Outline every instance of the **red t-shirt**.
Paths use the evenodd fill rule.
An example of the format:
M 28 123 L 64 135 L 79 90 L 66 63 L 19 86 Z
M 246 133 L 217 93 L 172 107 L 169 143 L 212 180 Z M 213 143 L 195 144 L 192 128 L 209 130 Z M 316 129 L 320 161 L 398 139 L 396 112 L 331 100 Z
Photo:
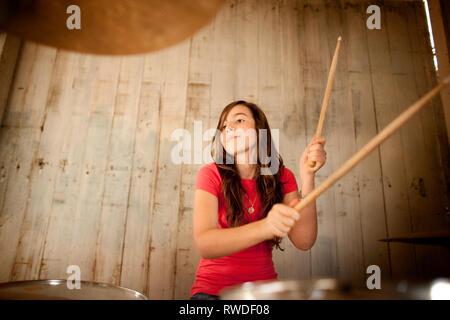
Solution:
M 219 295 L 220 290 L 226 287 L 250 281 L 277 279 L 277 273 L 275 272 L 272 257 L 272 248 L 269 241 L 265 241 L 248 248 L 227 256 L 215 259 L 201 259 L 196 273 L 196 277 L 193 285 L 191 288 L 191 296 L 199 292 L 215 295 Z M 217 166 L 214 162 L 202 167 L 197 174 L 194 190 L 200 189 L 208 192 L 214 195 L 218 198 L 218 228 L 229 228 L 226 217 L 227 208 L 226 201 L 221 190 L 222 179 Z M 298 186 L 294 174 L 288 169 L 284 167 L 279 169 L 281 170 L 281 181 L 286 183 L 281 185 L 282 192 L 283 194 L 298 190 Z M 257 195 L 256 180 L 248 179 L 241 179 L 242 184 L 252 203 Z M 255 201 L 254 206 L 255 211 L 250 215 L 246 210 L 246 214 L 249 222 L 257 221 L 262 218 L 262 206 L 260 197 L 258 196 Z M 245 199 L 244 204 L 246 207 L 251 204 Z

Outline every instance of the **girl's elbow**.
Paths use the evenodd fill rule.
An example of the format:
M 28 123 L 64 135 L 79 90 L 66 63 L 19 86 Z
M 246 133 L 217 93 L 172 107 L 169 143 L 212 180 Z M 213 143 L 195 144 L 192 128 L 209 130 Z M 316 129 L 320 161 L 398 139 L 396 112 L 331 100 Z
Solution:
M 198 250 L 199 253 L 201 258 L 204 259 L 215 259 L 219 258 L 219 257 L 205 250 L 202 251 Z
M 207 254 L 206 254 L 199 252 L 200 254 L 200 258 L 203 259 L 213 259 L 213 257 Z
M 216 258 L 211 251 L 208 245 L 203 244 L 203 242 L 201 241 L 195 241 L 195 245 L 198 253 L 202 259 L 212 259 Z
M 303 251 L 307 251 L 311 249 L 314 245 L 316 240 L 316 237 L 312 238 L 314 239 L 308 240 L 300 240 L 293 243 L 296 248 Z
M 295 244 L 295 247 L 300 250 L 304 251 L 308 251 L 309 250 L 313 247 L 314 243 L 314 242 L 311 243 L 307 242 L 303 242 L 301 243 Z
M 209 259 L 209 256 L 207 251 L 199 242 L 195 241 L 195 246 L 197 250 L 197 252 L 203 260 L 204 259 Z
M 199 254 L 202 259 L 212 259 L 214 258 L 212 254 L 207 250 L 203 249 L 200 249 L 197 245 L 197 250 Z

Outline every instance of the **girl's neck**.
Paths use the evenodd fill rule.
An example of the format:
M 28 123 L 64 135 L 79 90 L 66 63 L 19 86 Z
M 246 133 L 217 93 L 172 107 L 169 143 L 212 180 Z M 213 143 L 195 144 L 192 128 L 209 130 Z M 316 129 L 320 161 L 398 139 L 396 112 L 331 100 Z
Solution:
M 241 178 L 242 179 L 253 179 L 255 174 L 256 164 L 236 164 L 236 167 L 238 171 Z
M 245 158 L 244 162 L 240 154 L 234 159 L 235 161 L 235 165 L 238 171 L 241 178 L 242 179 L 252 179 L 254 178 L 257 165 L 255 164 L 257 157 L 256 150 L 257 150 L 255 146 L 253 146 L 245 151 Z

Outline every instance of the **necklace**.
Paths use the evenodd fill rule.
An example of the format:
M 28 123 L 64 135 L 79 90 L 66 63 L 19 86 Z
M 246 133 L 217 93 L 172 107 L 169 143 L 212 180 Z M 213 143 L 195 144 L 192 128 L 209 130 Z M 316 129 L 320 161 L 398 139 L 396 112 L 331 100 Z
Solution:
M 250 214 L 254 213 L 255 209 L 254 211 L 254 204 L 256 200 L 257 196 L 256 196 L 254 201 L 253 202 L 249 208 L 248 206 L 248 213 Z M 251 202 L 246 192 L 245 194 L 249 202 Z

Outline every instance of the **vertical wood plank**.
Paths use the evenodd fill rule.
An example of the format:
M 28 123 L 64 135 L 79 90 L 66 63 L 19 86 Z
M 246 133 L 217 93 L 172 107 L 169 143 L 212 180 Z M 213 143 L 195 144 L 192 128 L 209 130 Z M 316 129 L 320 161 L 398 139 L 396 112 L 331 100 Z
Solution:
M 361 226 L 359 187 L 358 175 L 356 171 L 351 171 L 334 185 L 337 243 L 338 249 L 337 254 L 338 260 L 338 277 L 362 279 L 364 276 Z M 357 151 L 356 144 L 356 134 L 354 114 L 349 87 L 348 61 L 344 58 L 348 56 L 348 42 L 344 40 L 341 45 L 340 51 L 341 57 L 337 66 L 334 86 L 330 102 L 330 109 L 335 111 L 330 114 L 336 115 L 336 126 L 330 135 L 337 135 L 339 139 L 339 147 L 333 155 L 335 163 L 339 166 L 349 158 Z M 333 56 L 337 41 L 340 35 L 345 39 L 349 38 L 346 30 L 345 9 L 337 2 L 326 2 L 327 29 L 326 34 L 328 40 L 330 61 Z
M 432 47 L 428 43 L 429 32 L 426 26 L 426 18 L 421 6 L 416 6 L 414 20 L 418 37 L 411 37 L 411 41 L 415 41 L 419 39 L 426 39 L 428 45 L 418 46 L 416 42 L 412 45 L 416 48 L 414 57 L 415 61 L 415 69 L 417 73 L 416 77 L 420 92 L 427 88 L 434 87 L 437 83 L 437 78 L 441 81 L 446 75 L 450 75 L 450 60 L 448 54 L 447 44 L 445 42 L 444 27 L 441 20 L 446 18 L 441 16 L 441 8 L 438 0 L 430 0 L 428 1 L 437 57 L 440 69 L 436 72 L 430 52 Z M 431 105 L 432 113 L 426 113 L 432 117 L 431 121 L 425 121 L 424 133 L 427 140 L 426 145 L 436 158 L 433 169 L 438 174 L 441 185 L 442 199 L 441 208 L 444 208 L 447 222 L 447 226 L 450 226 L 450 190 L 448 181 L 450 181 L 450 150 L 449 146 L 450 126 L 447 124 L 450 123 L 450 94 L 449 90 L 445 90 L 440 94 L 442 101 L 438 98 L 431 100 Z M 444 8 L 442 14 L 446 14 Z M 427 127 L 431 124 L 432 128 Z
M 438 98 L 424 108 L 415 118 L 410 120 L 411 133 L 407 137 L 412 140 L 409 147 L 411 154 L 411 170 L 410 192 L 414 200 L 413 204 L 413 231 L 428 231 L 449 229 L 449 219 L 446 215 L 445 205 L 447 201 L 445 193 L 446 186 L 441 183 L 442 176 L 438 172 L 444 173 L 445 169 L 442 166 L 441 156 L 448 159 L 448 148 L 440 147 L 446 143 L 446 135 L 442 136 L 442 142 L 437 133 L 439 126 L 435 118 L 443 108 L 440 99 Z M 403 27 L 408 30 L 410 50 L 404 54 L 410 56 L 408 80 L 400 84 L 408 89 L 402 92 L 410 92 L 413 101 L 418 99 L 433 87 L 436 81 L 431 79 L 436 78 L 431 57 L 431 51 L 426 30 L 425 11 L 423 3 L 411 3 L 401 10 L 406 13 L 408 17 Z M 419 273 L 423 278 L 445 276 L 450 274 L 448 268 L 443 265 L 450 265 L 450 252 L 443 247 L 418 245 L 416 249 L 417 255 L 417 265 Z M 438 121 L 444 128 L 443 117 L 439 117 Z M 446 131 L 441 129 L 440 133 Z
M 280 128 L 280 152 L 286 167 L 293 171 L 300 189 L 299 170 L 298 163 L 301 155 L 306 145 L 306 127 L 304 109 L 304 85 L 303 72 L 305 64 L 304 59 L 304 40 L 301 36 L 300 23 L 302 16 L 303 5 L 297 1 L 283 1 L 279 3 L 280 42 L 280 69 L 281 95 L 280 108 L 282 115 L 282 124 Z M 283 241 L 284 253 L 274 249 L 273 255 L 279 277 L 295 279 L 309 279 L 311 275 L 311 263 L 310 259 L 311 251 L 301 251 L 294 247 L 288 238 Z
M 446 130 L 444 110 L 446 105 L 450 104 L 450 95 L 446 89 L 441 94 L 441 99 L 437 98 L 431 100 L 428 112 L 423 112 L 419 114 L 422 120 L 424 132 L 425 144 L 428 154 L 432 157 L 432 161 L 429 165 L 432 172 L 435 176 L 431 179 L 440 181 L 439 191 L 434 191 L 440 194 L 440 202 L 433 205 L 440 205 L 436 212 L 442 212 L 446 217 L 446 227 L 450 226 L 450 216 L 447 209 L 450 205 L 450 191 L 448 187 L 448 182 L 450 179 L 450 150 L 448 146 L 448 138 L 446 135 Z M 450 73 L 450 60 L 445 65 L 444 56 L 439 56 L 439 41 L 435 35 L 434 35 L 439 63 L 439 70 L 436 72 L 431 54 L 431 46 L 429 43 L 429 33 L 426 24 L 427 24 L 423 6 L 417 5 L 412 16 L 408 21 L 408 26 L 413 31 L 409 33 L 412 47 L 415 49 L 412 51 L 416 76 L 417 89 L 419 94 L 422 95 L 437 84 L 438 77 L 441 81 L 444 75 Z M 434 16 L 439 13 L 434 13 L 436 1 L 429 1 L 430 13 L 433 25 L 433 34 L 435 29 L 439 38 L 439 26 L 435 26 Z M 441 224 L 440 229 L 445 227 Z M 413 34 L 417 35 L 415 38 Z
M 136 121 L 138 113 L 140 85 L 143 67 L 143 56 L 122 57 L 116 94 L 112 126 L 109 140 L 107 165 L 105 172 L 100 226 L 97 241 L 95 276 L 96 281 L 111 283 L 116 285 L 120 284 L 120 279 L 123 251 L 123 245 L 130 188 L 130 180 L 132 168 L 136 127 Z
M 164 86 L 162 91 L 161 102 L 162 106 L 161 115 L 160 147 L 158 152 L 157 181 L 155 192 L 155 200 L 152 210 L 152 230 L 149 278 L 149 299 L 173 299 L 175 288 L 175 268 L 177 233 L 179 222 L 178 217 L 179 205 L 181 168 L 173 163 L 171 156 L 172 150 L 177 143 L 170 139 L 173 131 L 184 127 L 184 117 L 185 113 L 190 39 L 166 51 L 164 62 Z
M 235 61 L 238 57 L 238 48 L 235 42 L 237 30 L 235 20 L 237 4 L 237 0 L 228 0 L 218 12 L 214 21 L 214 27 L 213 66 L 213 70 L 211 84 L 211 99 L 210 126 L 216 128 L 220 115 L 224 107 L 233 101 L 236 95 L 234 81 L 236 81 L 236 75 L 235 71 L 236 65 Z
M 257 36 L 258 52 L 257 56 L 258 62 L 257 69 L 255 75 L 258 80 L 258 93 L 256 101 L 266 115 L 275 143 L 277 143 L 275 134 L 279 134 L 278 147 L 279 153 L 283 156 L 286 146 L 281 139 L 280 135 L 282 120 L 281 115 L 279 111 L 282 103 L 281 74 L 281 48 L 282 43 L 280 37 L 281 33 L 280 28 L 280 9 L 278 1 L 268 0 L 258 1 L 257 12 L 258 31 Z M 292 258 L 297 251 L 286 236 L 282 241 L 282 246 L 285 250 L 281 251 L 274 248 L 272 252 L 275 269 L 280 279 L 292 277 L 301 269 L 297 268 L 289 269 L 285 261 L 292 261 Z M 287 162 L 286 166 L 292 168 Z
M 145 56 L 145 60 L 139 102 L 139 112 L 136 132 L 130 195 L 128 207 L 124 245 L 123 261 L 121 271 L 121 286 L 133 289 L 143 293 L 148 296 L 149 292 L 149 283 L 148 279 L 149 273 L 151 233 L 153 229 L 151 209 L 154 203 L 154 191 L 156 183 L 156 171 L 159 143 L 161 100 L 161 90 L 163 82 L 162 75 L 163 67 L 162 60 L 165 51 L 159 51 Z
M 326 85 L 328 72 L 331 62 L 330 53 L 333 49 L 329 48 L 328 40 L 325 36 L 326 24 L 326 14 L 323 1 L 309 1 L 302 1 L 303 8 L 303 20 L 300 27 L 305 50 L 304 83 L 304 113 L 306 117 L 306 141 L 305 146 L 309 143 L 315 133 L 320 113 L 321 106 Z M 335 194 L 329 191 L 316 201 L 316 205 L 318 220 L 318 233 L 316 242 L 311 251 L 311 274 L 312 278 L 321 277 L 337 277 L 338 268 L 337 253 L 338 255 L 336 227 Z M 336 125 L 336 113 L 334 105 L 330 103 L 324 125 L 323 135 L 326 139 L 327 164 L 315 175 L 315 184 L 318 185 L 337 168 L 335 157 L 341 142 L 339 137 L 332 130 Z
M 79 169 L 81 173 L 79 180 L 79 189 L 77 197 L 76 217 L 73 226 L 74 238 L 71 244 L 70 251 L 69 263 L 80 267 L 82 280 L 95 281 L 97 241 L 100 224 L 100 217 L 102 210 L 102 203 L 108 151 L 108 147 L 111 131 L 115 103 L 114 103 L 118 82 L 119 71 L 122 57 L 106 57 L 94 56 L 92 62 L 95 66 L 92 87 L 92 94 L 85 140 L 82 142 L 84 146 L 83 157 Z
M 71 86 L 73 67 L 72 56 L 66 52 L 58 51 L 54 67 L 52 72 L 50 85 L 48 90 L 39 92 L 46 95 L 45 112 L 42 116 L 41 125 L 41 132 L 38 149 L 35 157 L 30 176 L 31 183 L 30 188 L 30 193 L 23 222 L 20 231 L 20 239 L 16 254 L 15 263 L 12 276 L 14 280 L 23 279 L 38 279 L 48 228 L 54 183 L 57 173 L 53 168 L 58 164 L 60 148 L 68 126 L 69 108 L 60 100 L 70 99 L 70 91 L 65 89 Z M 53 132 L 61 132 L 57 135 Z
M 367 40 L 369 51 L 374 99 L 376 112 L 377 130 L 381 130 L 399 114 L 398 102 L 395 97 L 393 69 L 394 67 L 392 61 L 395 55 L 395 49 L 391 48 L 392 35 L 390 35 L 388 24 L 396 22 L 388 19 L 390 7 L 385 4 L 381 13 L 383 27 L 379 30 L 373 30 L 367 31 Z M 409 233 L 411 229 L 411 218 L 409 212 L 409 207 L 407 191 L 407 181 L 404 166 L 405 157 L 401 129 L 380 146 L 380 152 L 387 223 L 387 235 L 392 236 L 403 233 Z M 393 278 L 416 277 L 415 253 L 413 245 L 401 243 L 389 243 L 392 275 Z
M 258 1 L 257 11 L 258 15 L 258 54 L 257 58 L 259 62 L 257 71 L 258 83 L 258 95 L 257 100 L 262 109 L 267 115 L 270 126 L 274 129 L 280 130 L 282 122 L 281 116 L 279 111 L 281 103 L 281 77 L 280 72 L 281 56 L 280 45 L 281 47 L 280 34 L 281 36 L 280 26 L 279 3 L 273 0 Z
M 249 101 L 256 103 L 258 95 L 258 77 L 257 75 L 259 62 L 258 55 L 259 50 L 258 43 L 258 32 L 260 24 L 258 20 L 258 8 L 265 5 L 260 1 L 248 0 L 241 0 L 236 3 L 235 11 L 236 21 L 236 38 L 232 40 L 236 43 L 236 69 L 235 90 L 236 99 Z
M 450 75 L 450 4 L 443 0 L 428 0 L 428 4 L 431 23 L 433 31 L 433 36 L 439 68 L 437 76 L 442 81 L 445 77 Z M 443 108 L 439 112 L 442 118 L 441 123 L 445 126 L 437 132 L 445 131 L 441 135 L 447 133 L 446 140 L 450 142 L 450 94 L 447 89 L 440 93 L 442 100 Z M 422 21 L 426 19 L 419 8 L 416 12 L 417 21 Z M 423 57 L 426 58 L 426 66 L 430 65 L 429 48 Z M 419 31 L 420 37 L 428 35 L 427 31 L 420 27 Z M 449 163 L 446 168 L 450 167 Z M 428 66 L 427 70 L 431 69 Z
M 20 226 L 21 219 L 23 216 L 19 210 L 20 205 L 16 205 L 16 210 L 8 210 L 8 197 L 11 197 L 11 191 L 13 191 L 14 181 L 18 181 L 19 176 L 9 169 L 17 168 L 17 163 L 13 157 L 21 150 L 14 145 L 17 143 L 20 129 L 3 126 L 0 129 L 0 217 L 0 250 L 3 262 L 0 268 L 0 282 L 5 282 L 9 280 L 11 270 L 15 254 L 18 236 L 15 229 Z M 10 181 L 11 177 L 15 177 L 15 180 Z
M 370 70 L 370 64 L 366 32 L 372 32 L 366 28 L 366 16 L 365 12 L 368 5 L 364 2 L 350 5 L 344 1 L 340 1 L 345 10 L 346 30 L 345 38 L 347 53 L 342 59 L 347 62 L 348 72 L 349 103 L 352 107 L 355 133 L 355 147 L 359 150 L 377 134 L 376 122 Z M 363 263 L 364 269 L 371 265 L 380 266 L 382 279 L 389 280 L 390 274 L 389 254 L 387 244 L 377 241 L 382 238 L 386 238 L 386 215 L 384 206 L 383 189 L 381 181 L 381 170 L 379 149 L 377 149 L 358 165 L 354 170 L 358 180 L 358 188 L 360 207 L 363 254 Z
M 70 250 L 72 243 L 79 240 L 73 228 L 78 218 L 76 212 L 78 197 L 80 176 L 84 173 L 82 169 L 82 164 L 84 152 L 84 144 L 87 132 L 91 92 L 91 82 L 94 70 L 94 66 L 90 55 L 72 54 L 74 56 L 64 62 L 69 69 L 73 63 L 74 74 L 64 88 L 68 93 L 57 100 L 61 108 L 68 108 L 69 116 L 67 132 L 64 136 L 64 142 L 60 149 L 58 160 L 54 167 L 57 173 L 50 209 L 50 215 L 45 247 L 39 272 L 39 279 L 63 279 L 67 277 L 67 267 L 71 264 L 70 257 Z M 62 69 L 55 79 L 63 83 L 67 73 Z
M 10 88 L 12 83 L 17 62 L 19 58 L 18 58 L 22 44 L 22 40 L 14 36 L 8 34 L 4 32 L 0 32 L 0 123 L 1 125 L 4 112 L 7 106 L 6 106 L 8 99 Z
M 39 46 L 35 44 L 25 43 L 22 58 L 19 63 L 15 80 L 12 86 L 10 101 L 8 107 L 5 111 L 3 122 L 3 127 L 16 128 L 17 137 L 11 137 L 14 141 L 11 161 L 9 165 L 6 181 L 7 185 L 1 210 L 1 214 L 4 220 L 0 228 L 0 243 L 2 254 L 1 280 L 6 281 L 16 279 L 33 278 L 37 277 L 37 271 L 39 267 L 33 247 L 32 239 L 21 237 L 27 230 L 21 227 L 26 226 L 25 220 L 30 192 L 31 173 L 36 163 L 36 153 L 38 149 L 41 136 L 41 124 L 44 118 L 44 107 L 46 106 L 47 94 L 54 65 L 56 53 L 55 49 Z M 16 264 L 19 247 L 25 259 Z M 16 275 L 12 270 L 21 265 L 21 273 Z M 28 225 L 29 232 L 28 237 L 34 232 L 34 225 Z
M 184 121 L 184 129 L 187 130 L 190 143 L 187 147 L 190 151 L 189 163 L 180 164 L 181 170 L 180 199 L 178 216 L 179 222 L 176 249 L 175 299 L 188 299 L 190 295 L 190 289 L 194 281 L 196 272 L 200 257 L 195 247 L 193 236 L 193 227 L 194 189 L 196 173 L 205 163 L 204 150 L 209 154 L 209 139 L 203 142 L 203 136 L 208 129 L 210 106 L 211 79 L 213 58 L 212 53 L 214 31 L 213 25 L 209 25 L 192 37 L 191 41 L 187 85 L 186 115 Z
M 411 231 L 415 232 L 431 230 L 426 217 L 433 213 L 432 209 L 428 200 L 435 201 L 438 199 L 427 198 L 427 192 L 434 192 L 428 188 L 431 187 L 427 177 L 432 178 L 432 176 L 426 172 L 430 157 L 428 157 L 425 150 L 422 124 L 419 116 L 415 116 L 408 121 L 402 128 L 402 137 L 405 160 L 404 164 L 407 183 L 407 189 L 409 208 L 411 219 Z M 408 4 L 402 3 L 397 5 L 391 4 L 392 11 L 388 11 L 388 31 L 392 55 L 394 86 L 396 93 L 398 112 L 402 111 L 419 98 L 415 84 L 413 60 L 410 53 L 412 49 L 409 40 L 407 22 L 405 18 L 405 13 L 408 14 Z M 426 248 L 415 246 L 416 258 L 417 275 L 423 277 L 423 263 L 425 263 Z M 427 258 L 433 260 L 433 256 Z M 431 251 L 434 249 L 430 248 L 427 250 Z M 421 110 L 422 113 L 427 110 Z

